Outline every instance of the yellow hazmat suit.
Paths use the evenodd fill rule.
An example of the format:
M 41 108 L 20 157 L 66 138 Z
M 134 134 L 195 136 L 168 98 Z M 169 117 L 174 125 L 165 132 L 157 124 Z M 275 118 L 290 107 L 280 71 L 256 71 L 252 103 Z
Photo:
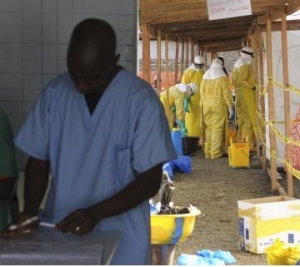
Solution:
M 255 150 L 255 138 L 257 134 L 257 122 L 258 118 L 256 114 L 256 84 L 252 72 L 251 68 L 252 58 L 247 54 L 242 53 L 243 49 L 241 52 L 241 58 L 236 61 L 234 65 L 232 77 L 232 83 L 235 88 L 236 101 L 237 123 L 238 127 L 237 136 L 237 142 L 243 142 L 248 138 L 250 150 Z
M 188 133 L 188 137 L 196 137 L 201 138 L 200 117 L 200 106 L 199 108 L 200 94 L 198 89 L 190 99 L 189 112 L 188 111 L 185 115 L 185 123 Z M 201 81 L 204 74 L 204 69 L 198 69 L 191 67 L 189 67 L 189 68 L 185 70 L 181 79 L 181 83 L 185 83 L 186 84 L 190 83 L 194 83 L 200 88 Z
M 170 111 L 169 112 L 170 115 L 172 112 L 173 108 L 175 108 L 176 115 L 176 119 L 179 120 L 183 120 L 185 119 L 185 115 L 183 107 L 183 102 L 185 94 L 186 93 L 182 92 L 174 85 L 169 88 L 169 105 L 168 106 L 167 104 L 167 96 L 166 92 L 161 93 L 160 95 L 160 99 L 165 109 L 166 113 L 168 112 L 166 108 L 169 106 Z M 167 116 L 169 122 L 170 128 L 172 130 L 174 122 L 174 119 L 168 115 Z
M 214 59 L 211 66 L 206 72 L 203 77 L 200 88 L 200 105 L 202 112 L 205 137 L 204 140 L 204 152 L 206 158 L 216 159 L 223 155 L 223 143 L 224 139 L 228 113 L 227 108 L 230 110 L 230 115 L 233 115 L 232 107 L 233 99 L 230 89 L 230 84 L 229 79 L 223 70 L 222 63 L 219 59 Z

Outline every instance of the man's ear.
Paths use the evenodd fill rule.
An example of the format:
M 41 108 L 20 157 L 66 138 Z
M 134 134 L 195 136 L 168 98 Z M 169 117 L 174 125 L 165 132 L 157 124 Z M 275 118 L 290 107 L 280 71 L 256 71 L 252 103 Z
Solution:
M 115 57 L 114 61 L 115 65 L 119 60 L 120 58 L 120 54 L 116 54 Z

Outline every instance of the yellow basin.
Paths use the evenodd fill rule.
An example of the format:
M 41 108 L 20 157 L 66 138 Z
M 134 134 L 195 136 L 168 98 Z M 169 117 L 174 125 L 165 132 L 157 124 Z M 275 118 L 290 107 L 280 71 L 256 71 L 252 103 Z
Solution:
M 191 234 L 193 230 L 195 222 L 196 216 L 200 215 L 201 211 L 194 207 L 191 213 L 183 214 L 175 214 L 165 215 L 151 214 L 151 244 L 174 244 L 184 242 Z

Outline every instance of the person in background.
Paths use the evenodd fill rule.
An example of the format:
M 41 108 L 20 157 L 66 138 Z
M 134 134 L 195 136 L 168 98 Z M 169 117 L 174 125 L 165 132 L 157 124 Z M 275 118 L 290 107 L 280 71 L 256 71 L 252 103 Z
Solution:
M 191 154 L 191 155 L 195 154 L 198 148 L 199 142 L 201 145 L 203 139 L 201 126 L 200 123 L 200 109 L 199 105 L 200 97 L 199 91 L 198 89 L 192 97 L 186 97 L 184 101 L 184 109 L 186 113 L 185 118 L 186 127 L 188 132 L 188 136 L 185 141 L 188 143 L 189 150 L 184 153 L 187 154 Z M 181 78 L 181 83 L 189 84 L 190 83 L 195 83 L 199 90 L 202 79 L 204 72 L 204 58 L 199 55 L 195 56 L 193 65 L 186 69 L 183 74 Z
M 161 88 L 159 91 L 158 85 L 158 81 L 159 83 L 160 89 L 161 87 L 162 80 L 160 77 L 159 80 L 157 76 L 154 76 L 153 81 L 153 88 L 158 95 L 160 95 L 161 91 Z
M 202 112 L 202 118 L 204 126 L 204 131 L 205 135 L 204 142 L 204 152 L 206 158 L 215 159 L 226 156 L 223 150 L 223 143 L 227 126 L 227 108 L 229 112 L 229 118 L 233 117 L 233 98 L 230 91 L 230 83 L 226 74 L 223 70 L 222 60 L 218 59 L 214 59 L 210 68 L 205 73 L 202 80 L 200 88 L 200 105 Z
M 0 232 L 13 221 L 18 212 L 18 205 L 16 199 L 14 199 L 15 192 L 18 176 L 18 170 L 14 144 L 13 141 L 13 134 L 10 122 L 4 110 L 0 108 Z
M 251 47 L 247 46 L 240 51 L 240 57 L 235 63 L 233 68 L 232 79 L 232 84 L 235 89 L 235 95 L 237 118 L 237 142 L 244 142 L 248 140 L 250 148 L 250 151 L 255 151 L 256 149 L 257 122 L 258 118 L 256 114 L 256 83 L 253 76 L 251 66 L 254 56 L 254 51 Z
M 197 86 L 194 82 L 189 84 L 176 84 L 170 87 L 169 90 L 169 101 L 167 101 L 167 92 L 163 92 L 160 96 L 160 99 L 166 111 L 169 122 L 170 129 L 172 129 L 175 123 L 179 125 L 181 131 L 181 135 L 182 137 L 186 137 L 188 133 L 186 128 L 185 125 L 185 114 L 183 105 L 185 96 L 190 97 L 194 95 L 197 90 Z M 170 113 L 175 114 L 175 118 L 169 116 L 172 114 Z M 168 107 L 170 110 L 170 112 L 167 111 Z
M 17 227 L 13 230 L 8 227 L 1 233 L 4 238 L 14 237 L 24 230 L 36 230 L 41 220 L 55 224 L 56 229 L 64 233 L 72 233 L 79 236 L 95 231 L 119 231 L 123 234 L 110 264 L 125 265 L 141 265 L 150 264 L 150 218 L 149 199 L 157 194 L 161 184 L 162 164 L 178 157 L 173 146 L 169 128 L 162 104 L 150 85 L 118 64 L 120 55 L 116 53 L 117 42 L 115 31 L 109 23 L 101 19 L 89 18 L 76 25 L 72 33 L 67 52 L 67 64 L 68 72 L 61 74 L 49 83 L 39 96 L 15 140 L 16 145 L 30 156 L 25 168 L 25 208 L 16 221 Z M 49 194 L 43 213 L 39 214 L 39 207 L 47 187 L 50 170 L 52 176 Z M 24 226 L 20 223 L 29 218 L 34 218 L 39 215 L 39 220 Z
M 222 62 L 222 66 L 223 70 L 228 77 L 229 75 L 225 66 L 225 61 L 223 57 L 219 56 L 218 55 L 218 59 Z

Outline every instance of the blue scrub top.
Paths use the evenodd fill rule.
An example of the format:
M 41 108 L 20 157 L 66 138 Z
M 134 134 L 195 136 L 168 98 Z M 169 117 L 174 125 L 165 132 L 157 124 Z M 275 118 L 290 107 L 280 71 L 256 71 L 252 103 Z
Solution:
M 68 73 L 61 75 L 48 84 L 41 94 L 27 118 L 15 140 L 16 145 L 31 156 L 43 160 L 49 160 L 51 164 L 52 181 L 49 194 L 44 213 L 45 219 L 56 224 L 71 212 L 79 208 L 84 208 L 99 202 L 112 196 L 119 192 L 136 178 L 138 173 L 142 173 L 156 165 L 178 157 L 173 146 L 168 125 L 163 108 L 157 96 L 149 84 L 126 70 L 121 70 L 107 88 L 91 116 L 83 94 L 77 91 Z M 95 230 L 120 230 L 122 234 L 122 239 L 111 264 L 149 264 L 150 225 L 149 202 L 145 202 L 126 213 L 105 219 L 98 223 Z

